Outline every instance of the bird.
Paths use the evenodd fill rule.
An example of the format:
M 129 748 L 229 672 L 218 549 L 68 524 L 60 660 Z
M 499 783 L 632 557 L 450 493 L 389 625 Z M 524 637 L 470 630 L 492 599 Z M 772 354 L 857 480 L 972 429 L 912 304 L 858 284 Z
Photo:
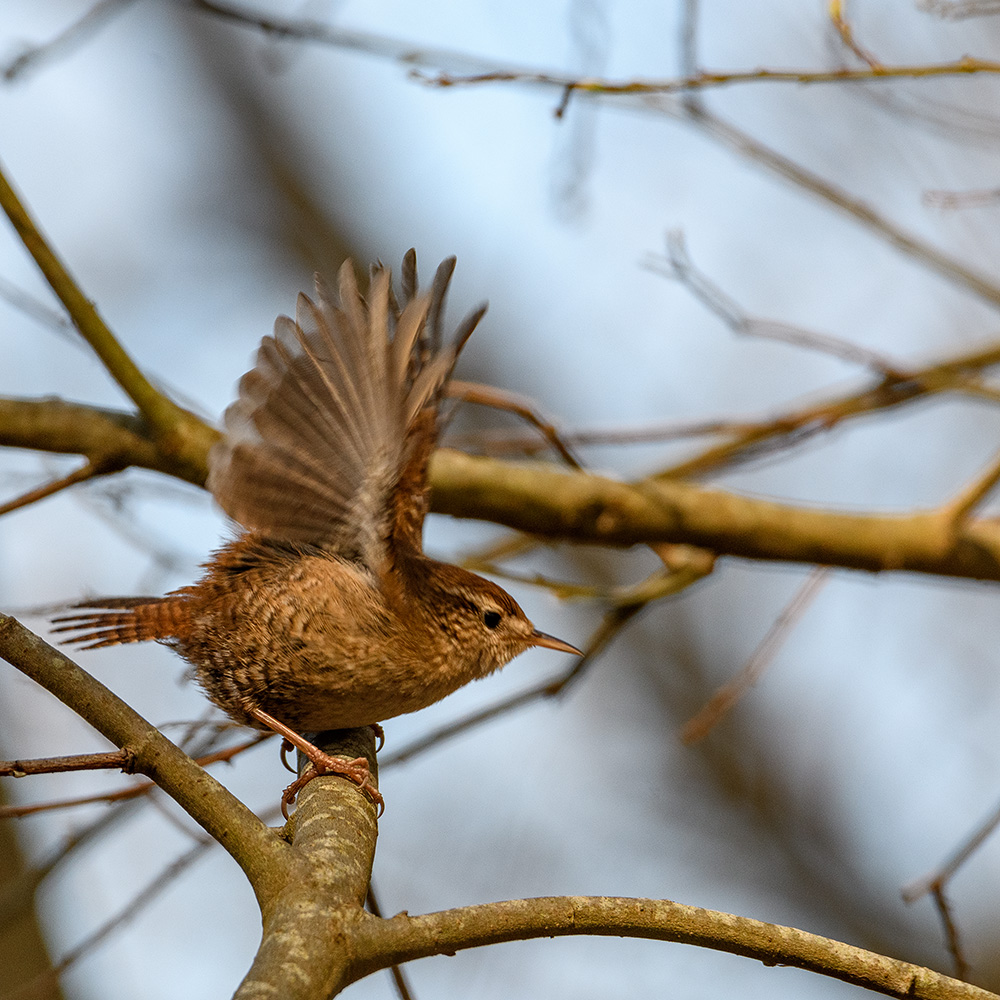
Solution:
M 82 602 L 52 621 L 56 632 L 74 633 L 61 641 L 86 649 L 153 640 L 170 646 L 191 665 L 193 677 L 213 703 L 238 724 L 275 732 L 306 756 L 311 765 L 282 794 L 283 814 L 307 781 L 324 774 L 344 775 L 382 808 L 384 799 L 372 783 L 367 758 L 337 759 L 317 748 L 307 734 L 371 725 L 429 706 L 471 681 L 491 674 L 532 646 L 581 655 L 577 647 L 536 629 L 514 599 L 493 581 L 423 554 L 422 529 L 429 506 L 428 463 L 444 424 L 442 403 L 459 354 L 486 311 L 485 303 L 465 317 L 450 337 L 443 337 L 444 304 L 456 262 L 453 256 L 440 263 L 429 292 L 418 289 L 416 254 L 412 249 L 403 258 L 398 300 L 388 267 L 372 264 L 366 295 L 361 293 L 350 259 L 339 269 L 336 292 L 317 273 L 314 298 L 299 294 L 294 319 L 280 315 L 259 346 L 253 367 L 239 381 L 237 398 L 224 412 L 222 436 L 209 452 L 207 489 L 235 525 L 235 535 L 210 556 L 198 581 L 162 596 L 101 598 Z

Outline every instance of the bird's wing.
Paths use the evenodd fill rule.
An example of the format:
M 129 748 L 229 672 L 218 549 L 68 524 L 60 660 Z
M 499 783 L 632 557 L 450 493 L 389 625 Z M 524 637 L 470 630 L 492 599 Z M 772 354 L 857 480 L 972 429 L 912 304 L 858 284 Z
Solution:
M 294 320 L 279 316 L 272 335 L 263 339 L 253 369 L 240 380 L 238 398 L 224 413 L 224 437 L 210 452 L 208 486 L 220 506 L 239 523 L 270 538 L 317 545 L 375 568 L 384 566 L 393 537 L 419 547 L 426 496 L 426 464 L 438 433 L 437 407 L 459 351 L 485 309 L 470 315 L 447 344 L 441 336 L 441 313 L 455 258 L 441 263 L 430 294 L 417 295 L 415 256 L 411 250 L 403 261 L 403 307 L 393 296 L 389 271 L 374 266 L 366 300 L 360 295 L 350 260 L 340 270 L 336 298 L 317 275 L 315 302 L 300 294 Z

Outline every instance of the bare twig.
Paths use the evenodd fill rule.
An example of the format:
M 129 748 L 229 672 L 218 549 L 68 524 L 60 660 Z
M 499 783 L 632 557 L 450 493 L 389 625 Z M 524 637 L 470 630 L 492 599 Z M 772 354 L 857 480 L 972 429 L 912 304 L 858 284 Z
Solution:
M 425 85 L 442 88 L 500 83 L 514 83 L 548 87 L 594 96 L 658 96 L 694 92 L 735 85 L 758 83 L 788 83 L 807 84 L 854 83 L 909 79 L 919 79 L 1000 73 L 1000 62 L 965 56 L 952 62 L 935 64 L 885 65 L 863 69 L 840 68 L 829 70 L 777 70 L 766 68 L 732 71 L 702 71 L 692 76 L 654 80 L 590 78 L 548 72 L 496 69 L 485 72 L 462 75 L 447 72 L 425 73 L 414 71 L 412 76 Z
M 108 752 L 25 760 L 0 761 L 0 776 L 8 776 L 21 777 L 46 773 L 59 773 L 82 770 L 117 769 L 130 774 L 133 761 L 131 754 L 126 749 Z
M 873 71 L 880 72 L 885 68 L 874 56 L 862 47 L 856 40 L 852 29 L 845 16 L 843 0 L 829 0 L 829 12 L 831 21 L 841 39 L 842 43 L 855 55 L 869 66 Z
M 693 77 L 698 74 L 697 41 L 698 23 L 700 11 L 700 0 L 684 0 L 681 15 L 681 22 L 679 34 L 679 46 L 680 64 L 682 72 L 686 77 Z
M 466 402 L 511 412 L 537 429 L 540 433 L 568 466 L 577 469 L 583 468 L 551 421 L 543 417 L 532 400 L 513 392 L 475 383 L 453 380 L 448 383 L 446 391 L 448 396 Z
M 907 903 L 913 903 L 926 894 L 934 892 L 935 888 L 945 886 L 961 867 L 1000 825 L 1000 805 L 987 818 L 938 869 L 912 882 L 901 891 L 902 898 Z
M 0 70 L 4 79 L 10 82 L 23 77 L 27 71 L 37 68 L 40 64 L 66 54 L 81 45 L 116 15 L 132 4 L 135 0 L 99 0 L 92 8 L 48 42 L 29 46 Z
M 39 501 L 77 484 L 99 476 L 108 475 L 121 470 L 123 466 L 109 462 L 103 465 L 96 464 L 88 460 L 85 464 L 67 475 L 28 492 L 12 500 L 0 505 L 0 516 Z
M 1000 14 L 1000 0 L 918 0 L 918 7 L 929 13 L 945 19 L 960 19 Z
M 0 276 L 0 297 L 17 310 L 71 342 L 79 345 L 79 338 L 74 334 L 72 326 L 65 314 L 51 307 Z
M 956 977 L 964 980 L 968 978 L 969 967 L 963 953 L 957 925 L 954 920 L 942 886 L 937 884 L 932 891 L 933 899 L 945 932 L 946 945 L 952 958 Z
M 760 678 L 801 617 L 808 608 L 830 575 L 826 567 L 816 567 L 811 571 L 806 580 L 779 615 L 740 673 L 731 681 L 718 689 L 704 706 L 682 727 L 680 736 L 683 743 L 690 745 L 704 738 Z
M 115 792 L 107 792 L 102 795 L 89 795 L 76 799 L 61 799 L 55 802 L 43 802 L 25 806 L 0 806 L 0 819 L 16 819 L 58 809 L 69 809 L 79 806 L 88 806 L 100 802 L 123 802 L 146 795 L 156 787 L 156 781 L 143 781 L 129 788 L 122 788 Z M 274 733 L 258 733 L 253 738 L 243 743 L 196 758 L 195 763 L 203 767 L 223 761 L 227 763 L 240 754 L 271 738 Z M 60 770 L 87 770 L 96 767 L 114 767 L 114 764 L 98 764 L 79 768 L 67 767 Z M 107 756 L 111 758 L 115 754 L 82 754 L 83 759 Z M 133 756 L 128 754 L 128 767 L 134 766 Z M 71 761 L 77 759 L 72 757 L 50 759 Z M 32 762 L 28 761 L 12 761 L 15 765 Z M 24 773 L 39 774 L 46 773 L 39 770 Z M 0 775 L 4 766 L 0 763 Z
M 86 937 L 72 949 L 52 968 L 16 990 L 5 995 L 1 1000 L 17 1000 L 36 995 L 43 988 L 51 988 L 62 974 L 93 951 L 115 931 L 133 920 L 199 859 L 214 842 L 210 838 L 204 837 L 191 848 L 172 862 L 151 882 L 131 899 L 126 906 Z
M 994 458 L 989 467 L 967 486 L 951 501 L 945 505 L 944 509 L 956 528 L 969 518 L 972 514 L 988 497 L 1000 480 L 1000 452 Z
M 976 208 L 994 204 L 1000 199 L 1000 188 L 990 188 L 964 191 L 954 191 L 934 189 L 925 191 L 922 198 L 923 204 L 943 210 L 952 210 L 968 208 Z
M 1000 364 L 1000 346 L 993 345 L 962 360 L 957 359 L 910 370 L 897 378 L 883 378 L 861 391 L 830 398 L 780 415 L 771 420 L 747 425 L 730 440 L 711 447 L 698 455 L 672 466 L 660 473 L 660 477 L 683 478 L 698 475 L 781 448 L 793 446 L 819 433 L 830 430 L 845 420 L 905 404 L 934 393 L 953 391 L 977 394 L 977 388 L 969 378 L 969 373 Z
M 456 71 L 475 72 L 493 65 L 491 60 L 450 49 L 415 46 L 412 41 L 365 31 L 336 27 L 313 20 L 285 18 L 221 0 L 186 0 L 186 5 L 192 9 L 261 33 L 270 38 L 290 39 L 352 51 L 392 60 L 406 66 L 432 66 L 449 67 Z
M 729 296 L 692 263 L 686 248 L 683 233 L 677 231 L 668 233 L 666 267 L 662 267 L 662 258 L 651 257 L 647 263 L 650 268 L 678 281 L 710 311 L 716 315 L 736 334 L 776 340 L 829 354 L 849 362 L 862 365 L 887 378 L 899 379 L 905 377 L 900 368 L 884 356 L 840 338 L 818 333 L 784 323 L 751 317 Z
M 730 420 L 707 420 L 686 422 L 671 422 L 633 427 L 623 427 L 611 429 L 585 429 L 561 432 L 560 437 L 565 444 L 577 447 L 594 446 L 654 444 L 694 437 L 718 435 L 736 435 L 770 425 L 772 421 L 761 422 Z M 536 454 L 548 445 L 536 436 L 498 430 L 451 436 L 448 440 L 451 445 L 458 448 L 479 447 L 491 454 L 515 453 L 525 455 Z

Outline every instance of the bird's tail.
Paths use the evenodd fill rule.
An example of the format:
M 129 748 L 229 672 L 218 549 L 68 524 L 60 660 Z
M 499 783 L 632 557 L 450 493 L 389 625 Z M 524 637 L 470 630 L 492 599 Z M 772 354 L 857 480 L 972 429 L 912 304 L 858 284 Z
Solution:
M 143 641 L 169 639 L 177 636 L 189 619 L 189 609 L 185 600 L 177 596 L 161 597 L 122 597 L 94 599 L 72 606 L 68 610 L 79 610 L 79 613 L 56 617 L 51 620 L 57 627 L 51 630 L 57 633 L 79 632 L 62 640 L 62 644 L 71 644 L 88 649 Z

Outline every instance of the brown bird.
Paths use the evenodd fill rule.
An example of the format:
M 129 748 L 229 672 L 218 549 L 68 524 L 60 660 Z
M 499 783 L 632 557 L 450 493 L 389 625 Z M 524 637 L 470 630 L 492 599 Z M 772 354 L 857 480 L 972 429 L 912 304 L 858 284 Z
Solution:
M 484 305 L 465 318 L 449 342 L 442 338 L 442 312 L 455 258 L 439 265 L 430 293 L 417 294 L 416 255 L 411 249 L 403 260 L 401 306 L 393 294 L 389 270 L 373 265 L 367 298 L 360 294 L 350 260 L 340 269 L 338 297 L 316 276 L 316 302 L 299 295 L 295 321 L 282 315 L 258 351 L 254 368 L 240 379 L 238 399 L 224 413 L 224 436 L 210 453 L 208 487 L 219 505 L 243 528 L 239 535 L 212 555 L 199 581 L 162 597 L 122 597 L 83 602 L 84 613 L 60 617 L 56 631 L 80 633 L 65 641 L 91 648 L 155 639 L 169 645 L 193 666 L 195 677 L 213 703 L 240 724 L 275 731 L 305 754 L 313 766 L 282 795 L 283 810 L 310 778 L 327 773 L 345 774 L 381 805 L 365 757 L 346 762 L 323 753 L 301 734 L 369 725 L 429 706 L 475 678 L 485 677 L 533 645 L 579 654 L 575 647 L 535 629 L 513 598 L 497 585 L 463 569 L 428 558 L 422 552 L 422 525 L 428 509 L 427 466 L 441 428 L 440 403 L 460 351 L 485 311 Z

